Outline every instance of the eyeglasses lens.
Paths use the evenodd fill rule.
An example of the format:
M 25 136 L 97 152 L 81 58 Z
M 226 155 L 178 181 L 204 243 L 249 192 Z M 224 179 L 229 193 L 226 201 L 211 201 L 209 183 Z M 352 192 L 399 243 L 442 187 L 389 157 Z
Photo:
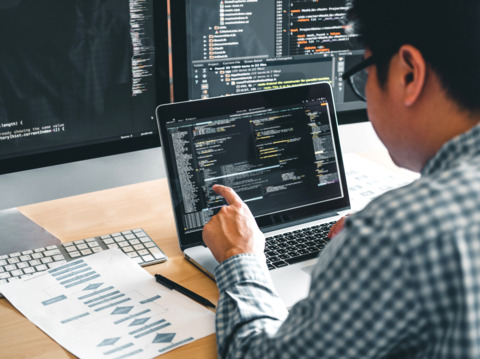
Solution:
M 352 75 L 351 80 L 352 86 L 355 90 L 356 94 L 364 100 L 366 100 L 366 85 L 368 77 L 368 72 L 364 69 Z

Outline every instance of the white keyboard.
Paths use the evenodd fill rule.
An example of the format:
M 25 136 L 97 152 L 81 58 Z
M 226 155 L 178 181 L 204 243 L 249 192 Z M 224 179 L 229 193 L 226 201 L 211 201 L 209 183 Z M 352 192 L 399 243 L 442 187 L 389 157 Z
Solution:
M 0 284 L 28 276 L 53 268 L 77 258 L 90 255 L 107 249 L 116 248 L 120 249 L 140 265 L 145 266 L 156 264 L 166 261 L 167 257 L 151 238 L 147 235 L 143 229 L 134 229 L 126 231 L 109 234 L 40 248 L 18 252 L 0 256 Z

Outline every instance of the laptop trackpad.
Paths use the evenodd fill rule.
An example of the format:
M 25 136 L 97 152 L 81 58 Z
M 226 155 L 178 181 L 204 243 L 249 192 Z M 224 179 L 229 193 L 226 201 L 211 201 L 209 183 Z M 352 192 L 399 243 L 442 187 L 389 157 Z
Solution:
M 272 270 L 270 272 L 276 291 L 289 309 L 298 301 L 307 297 L 309 290 L 311 279 L 311 273 L 317 260 L 315 258 L 307 261 Z

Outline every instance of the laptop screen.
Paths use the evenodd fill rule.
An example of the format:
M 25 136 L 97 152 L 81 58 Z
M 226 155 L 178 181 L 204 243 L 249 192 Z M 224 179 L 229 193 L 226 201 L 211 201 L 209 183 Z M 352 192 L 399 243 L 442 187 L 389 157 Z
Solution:
M 179 236 L 183 244 L 201 240 L 201 231 L 210 218 L 226 203 L 211 189 L 215 183 L 232 187 L 248 205 L 261 227 L 286 223 L 348 206 L 348 198 L 339 144 L 335 113 L 329 84 L 317 84 L 287 89 L 275 90 L 215 99 L 161 106 L 158 113 L 160 130 Z

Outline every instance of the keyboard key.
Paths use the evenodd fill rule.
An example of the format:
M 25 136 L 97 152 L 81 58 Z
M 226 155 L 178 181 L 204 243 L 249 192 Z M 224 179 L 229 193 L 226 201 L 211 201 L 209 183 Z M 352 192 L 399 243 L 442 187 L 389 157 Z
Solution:
M 143 261 L 145 262 L 149 262 L 154 260 L 154 257 L 150 255 L 146 255 L 142 256 Z
M 5 273 L 0 273 L 0 280 L 7 279 L 11 277 L 10 272 L 3 272 Z
M 10 264 L 12 265 L 8 265 L 4 266 L 5 271 L 8 271 L 9 272 L 17 269 L 18 267 L 14 264 Z
M 145 246 L 142 244 L 138 244 L 133 246 L 136 251 L 137 249 L 137 251 L 145 249 Z
M 156 247 L 152 248 L 149 248 L 149 252 L 156 258 L 154 259 L 159 259 L 165 256 L 161 250 Z
M 12 277 L 16 277 L 20 276 L 24 274 L 22 270 L 20 269 L 16 270 L 14 270 L 10 272 L 10 273 Z
M 90 249 L 84 249 L 80 251 L 83 256 L 87 256 L 88 255 L 93 254 L 92 250 Z
M 48 267 L 44 264 L 40 264 L 42 265 L 35 266 L 35 268 L 37 271 L 38 272 L 44 271 L 48 269 Z
M 288 265 L 288 263 L 284 261 L 275 261 L 277 262 L 273 262 L 272 265 L 277 268 L 283 267 Z
M 136 252 L 138 253 L 138 254 L 142 256 L 149 255 L 149 251 L 145 249 L 143 249 Z
M 55 247 L 56 248 L 47 251 L 43 253 L 46 256 L 52 256 L 57 255 L 61 253 L 60 250 Z

